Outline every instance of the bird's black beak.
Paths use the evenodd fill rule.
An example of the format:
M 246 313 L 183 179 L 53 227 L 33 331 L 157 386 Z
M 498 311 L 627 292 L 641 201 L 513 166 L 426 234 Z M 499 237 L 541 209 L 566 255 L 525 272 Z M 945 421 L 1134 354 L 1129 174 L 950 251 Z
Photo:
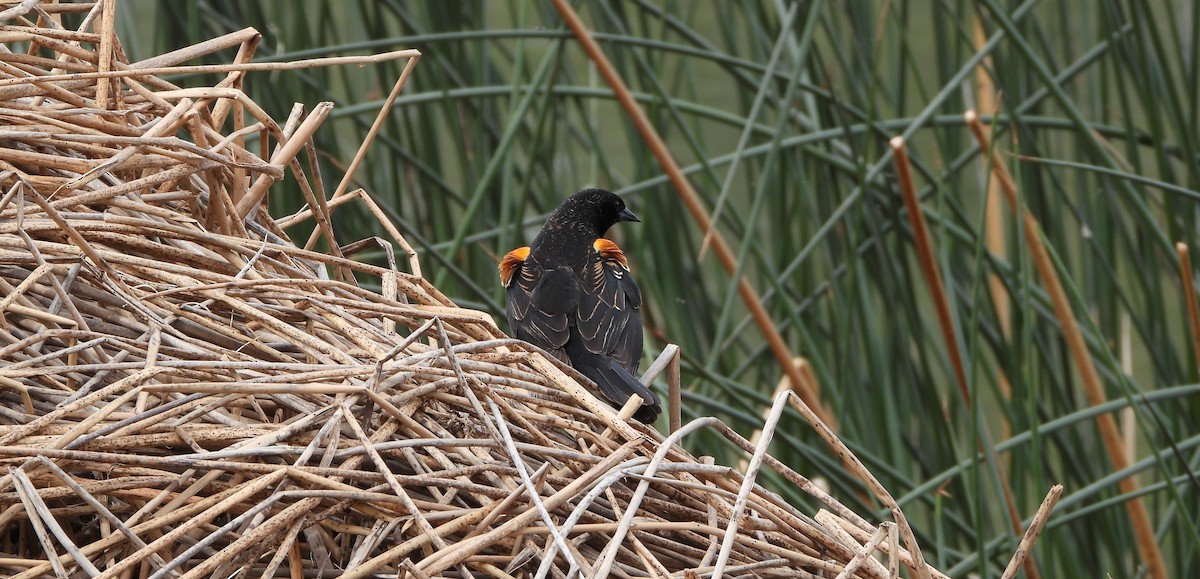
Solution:
M 639 218 L 632 212 L 626 207 L 618 216 L 618 221 L 622 221 L 641 222 L 641 219 Z

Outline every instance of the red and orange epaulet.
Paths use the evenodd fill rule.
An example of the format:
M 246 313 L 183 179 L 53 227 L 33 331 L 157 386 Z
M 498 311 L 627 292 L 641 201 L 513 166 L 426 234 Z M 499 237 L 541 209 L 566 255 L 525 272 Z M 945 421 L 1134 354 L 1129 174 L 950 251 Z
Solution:
M 628 269 L 628 262 L 622 250 L 613 241 L 603 238 L 599 238 L 593 244 L 594 249 L 599 253 L 601 257 L 607 261 L 614 261 L 622 266 L 623 268 Z
M 502 284 L 506 288 L 509 284 L 515 271 L 520 267 L 527 258 L 530 252 L 530 247 L 524 246 L 513 250 L 504 255 L 500 262 L 498 267 Z

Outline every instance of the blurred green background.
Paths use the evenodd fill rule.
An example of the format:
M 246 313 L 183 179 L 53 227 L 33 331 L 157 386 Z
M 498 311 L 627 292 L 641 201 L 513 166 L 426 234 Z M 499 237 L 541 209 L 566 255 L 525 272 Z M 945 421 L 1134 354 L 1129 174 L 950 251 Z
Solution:
M 794 354 L 806 358 L 841 436 L 903 505 L 932 563 L 955 577 L 998 577 L 1019 539 L 1006 519 L 1002 488 L 1009 487 L 1020 516 L 1029 517 L 1054 482 L 1067 490 L 1033 554 L 1042 577 L 1136 577 L 1145 572 L 1117 480 L 1135 474 L 1171 577 L 1200 577 L 1200 449 L 1197 368 L 1174 243 L 1196 246 L 1200 132 L 1200 11 L 1194 2 L 961 1 L 575 0 L 574 4 L 681 163 L 711 213 L 723 198 L 716 229 L 731 245 Z M 548 1 L 125 1 L 119 3 L 124 49 L 133 61 L 252 25 L 264 34 L 257 62 L 416 49 L 425 54 L 357 176 L 419 252 L 425 275 L 456 302 L 504 317 L 495 268 L 498 255 L 531 240 L 543 218 L 565 195 L 590 184 L 620 192 L 645 223 L 615 227 L 646 298 L 647 360 L 671 342 L 683 347 L 686 419 L 715 414 L 748 437 L 758 427 L 782 372 L 713 252 L 699 254 L 703 233 Z M 293 104 L 333 100 L 338 107 L 317 136 L 326 184 L 340 178 L 404 64 L 400 62 L 249 75 L 245 90 L 279 120 Z M 988 209 L 989 167 L 961 117 L 971 107 L 994 127 L 997 155 L 1015 174 L 1022 201 L 1039 221 L 1112 404 L 1091 408 L 1013 211 Z M 886 142 L 905 134 L 938 265 L 945 281 L 973 404 L 963 403 L 917 255 Z M 828 484 L 833 494 L 862 514 L 880 509 L 797 415 L 788 410 L 771 451 L 798 471 Z M 1133 467 L 1115 473 L 1099 437 L 1094 416 L 1114 411 L 1130 446 Z M 339 243 L 386 234 L 353 203 L 335 212 Z M 734 465 L 743 455 L 715 434 L 699 434 L 685 441 L 691 450 Z M 302 206 L 293 184 L 273 189 L 272 215 L 284 217 Z M 768 472 L 767 482 L 812 513 L 816 504 Z M 183 86 L 213 83 L 212 76 L 176 79 Z M 383 264 L 382 253 L 359 256 Z M 228 52 L 206 62 L 229 62 Z

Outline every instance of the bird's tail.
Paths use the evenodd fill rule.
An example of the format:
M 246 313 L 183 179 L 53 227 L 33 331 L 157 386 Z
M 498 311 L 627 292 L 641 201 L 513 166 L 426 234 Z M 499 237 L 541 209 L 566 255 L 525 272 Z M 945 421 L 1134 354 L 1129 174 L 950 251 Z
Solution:
M 637 394 L 643 401 L 642 405 L 633 415 L 634 419 L 647 424 L 652 424 L 663 411 L 658 398 L 651 389 L 644 385 L 628 371 L 608 356 L 597 356 L 596 364 L 581 364 L 576 366 L 578 370 L 597 384 L 602 394 L 613 403 L 619 406 L 628 401 L 632 394 Z

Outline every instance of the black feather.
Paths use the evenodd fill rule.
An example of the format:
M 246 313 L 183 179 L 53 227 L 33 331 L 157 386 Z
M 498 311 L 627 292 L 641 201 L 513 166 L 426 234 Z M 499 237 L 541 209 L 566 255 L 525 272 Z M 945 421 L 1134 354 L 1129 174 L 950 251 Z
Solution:
M 573 338 L 566 344 L 565 351 L 573 366 L 596 384 L 604 397 L 615 404 L 622 405 L 635 393 L 642 398 L 643 404 L 632 416 L 637 420 L 644 423 L 653 423 L 662 411 L 658 398 L 652 391 L 612 357 L 594 353 L 582 346 L 581 341 Z

